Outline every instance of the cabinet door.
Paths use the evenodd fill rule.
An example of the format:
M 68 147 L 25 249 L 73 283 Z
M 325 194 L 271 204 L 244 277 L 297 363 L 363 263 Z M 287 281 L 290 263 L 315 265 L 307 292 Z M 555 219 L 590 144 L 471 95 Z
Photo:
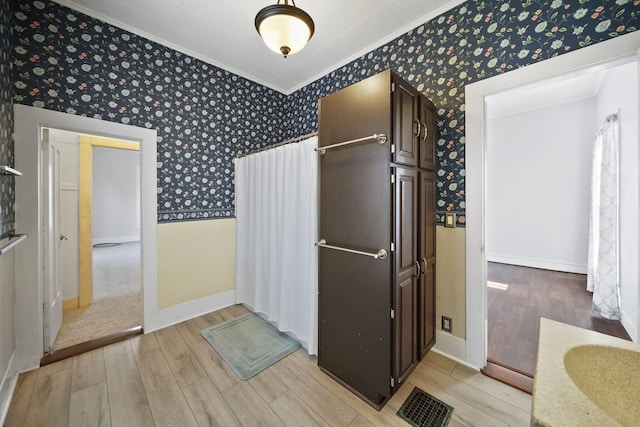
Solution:
M 421 96 L 419 110 L 420 110 L 419 119 L 421 124 L 420 128 L 419 143 L 420 160 L 419 167 L 423 169 L 434 171 L 436 167 L 436 152 L 437 130 L 437 125 L 435 108 L 431 102 L 425 98 Z
M 415 367 L 417 359 L 416 344 L 417 333 L 416 324 L 416 306 L 417 302 L 416 281 L 418 245 L 417 238 L 417 193 L 419 185 L 417 169 L 395 167 L 395 223 L 394 238 L 395 244 L 394 261 L 395 265 L 394 306 L 395 313 L 394 324 L 394 335 L 395 351 L 394 370 L 398 385 L 402 383 Z
M 420 96 L 418 92 L 407 83 L 399 78 L 394 78 L 394 82 L 395 88 L 393 94 L 393 144 L 395 144 L 394 162 L 400 164 L 412 166 L 418 166 L 418 136 L 421 126 L 418 116 L 418 101 Z
M 423 274 L 419 277 L 418 286 L 418 358 L 422 359 L 435 343 L 435 241 L 435 213 L 436 183 L 435 172 L 420 172 L 420 184 L 419 201 L 420 207 L 419 220 L 419 258 Z
M 392 321 L 389 314 L 392 304 L 392 256 L 381 259 L 319 247 L 318 344 L 318 363 L 321 368 L 374 405 L 382 405 L 391 395 L 392 357 Z M 327 151 L 320 159 L 320 237 L 332 245 L 374 253 L 383 247 L 389 251 L 393 228 L 392 209 L 393 203 L 389 145 L 368 141 Z M 324 146 L 377 133 L 389 134 L 391 130 L 390 75 L 386 73 L 377 75 L 325 97 L 319 103 L 319 145 Z

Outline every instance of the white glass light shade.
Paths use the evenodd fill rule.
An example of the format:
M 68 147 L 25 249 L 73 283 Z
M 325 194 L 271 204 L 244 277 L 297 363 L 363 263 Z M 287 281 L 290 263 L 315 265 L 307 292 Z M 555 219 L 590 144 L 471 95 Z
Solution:
M 294 54 L 300 51 L 306 44 L 312 36 L 314 32 L 314 25 L 313 21 L 309 15 L 301 9 L 297 8 L 294 2 L 290 6 L 288 0 L 285 0 L 285 4 L 280 4 L 280 1 L 275 5 L 268 6 L 259 11 L 255 19 L 255 27 L 267 46 L 272 50 L 283 55 L 285 58 L 290 54 Z
M 258 29 L 266 45 L 273 51 L 287 55 L 295 54 L 304 48 L 311 36 L 311 31 L 305 22 L 295 16 L 285 15 L 273 15 L 263 20 Z M 282 49 L 284 48 L 290 49 L 285 53 Z

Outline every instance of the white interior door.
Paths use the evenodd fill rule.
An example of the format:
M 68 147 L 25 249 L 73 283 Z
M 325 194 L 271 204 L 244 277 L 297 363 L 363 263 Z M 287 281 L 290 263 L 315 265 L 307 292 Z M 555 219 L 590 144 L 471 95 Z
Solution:
M 60 150 L 49 140 L 48 129 L 43 129 L 42 141 L 43 161 L 43 203 L 44 263 L 44 348 L 46 353 L 51 350 L 62 324 L 62 286 L 60 278 L 60 257 L 61 241 L 67 237 L 60 234 L 60 197 L 61 193 L 60 178 Z

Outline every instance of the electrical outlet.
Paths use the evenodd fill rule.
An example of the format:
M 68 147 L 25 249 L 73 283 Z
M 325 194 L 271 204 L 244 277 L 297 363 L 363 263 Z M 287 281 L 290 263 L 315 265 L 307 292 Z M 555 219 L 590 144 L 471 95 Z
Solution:
M 441 329 L 445 332 L 453 333 L 452 332 L 452 318 L 444 316 L 442 316 L 441 323 Z

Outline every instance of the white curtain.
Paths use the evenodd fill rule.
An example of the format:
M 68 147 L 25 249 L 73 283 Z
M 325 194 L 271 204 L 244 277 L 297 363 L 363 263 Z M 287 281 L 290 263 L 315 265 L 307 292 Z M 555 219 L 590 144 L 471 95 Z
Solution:
M 236 233 L 236 302 L 245 304 L 271 321 L 282 331 L 292 333 L 311 354 L 317 354 L 317 248 L 313 245 L 317 240 L 318 218 L 318 158 L 314 149 L 317 145 L 317 136 L 298 143 L 293 143 L 244 157 L 235 161 Z
M 593 311 L 599 313 L 605 318 L 619 320 L 620 316 L 619 261 L 618 241 L 619 213 L 618 191 L 619 169 L 619 140 L 618 121 L 617 114 L 608 116 L 596 136 L 594 144 L 592 178 L 590 223 L 588 255 L 587 290 L 593 293 Z

